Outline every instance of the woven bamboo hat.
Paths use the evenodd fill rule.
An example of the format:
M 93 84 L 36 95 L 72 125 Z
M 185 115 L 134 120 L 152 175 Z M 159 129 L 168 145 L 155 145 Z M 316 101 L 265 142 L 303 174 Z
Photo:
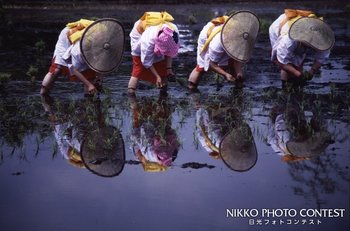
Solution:
M 105 18 L 96 21 L 86 28 L 82 36 L 80 45 L 82 56 L 84 60 L 92 70 L 101 73 L 109 73 L 113 71 L 118 67 L 121 62 L 123 56 L 125 35 L 123 26 L 120 22 L 115 19 L 111 18 Z
M 257 162 L 257 151 L 256 147 L 250 128 L 247 124 L 243 123 L 237 127 L 232 129 L 223 139 L 220 144 L 220 154 L 222 159 L 227 166 L 231 169 L 235 171 L 239 171 L 241 172 L 250 170 Z
M 299 41 L 307 44 L 317 50 L 323 51 L 328 50 L 332 48 L 335 42 L 335 37 L 333 32 L 329 25 L 320 19 L 307 17 L 302 17 L 294 22 L 291 26 L 289 32 L 289 37 L 293 40 Z
M 124 167 L 125 163 L 125 153 L 124 142 L 119 130 L 113 127 L 109 126 L 100 128 L 88 134 L 85 138 L 82 144 L 81 151 L 81 157 L 85 167 L 93 173 L 100 176 L 107 177 L 111 177 L 119 175 L 122 171 Z
M 250 59 L 255 42 L 260 26 L 259 20 L 255 14 L 249 11 L 238 11 L 229 17 L 225 23 L 222 29 L 221 36 L 221 41 L 225 50 L 229 56 L 238 61 L 242 62 L 246 62 Z
M 288 152 L 295 156 L 302 157 L 314 157 L 320 155 L 327 147 L 331 142 L 331 137 L 329 132 L 327 131 L 318 131 L 320 132 L 315 132 L 312 136 L 303 141 L 298 142 L 296 141 L 288 141 L 286 145 Z

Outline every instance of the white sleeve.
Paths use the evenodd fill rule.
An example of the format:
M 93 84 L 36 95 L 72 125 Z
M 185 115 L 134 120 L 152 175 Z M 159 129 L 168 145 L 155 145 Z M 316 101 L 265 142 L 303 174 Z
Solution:
M 269 37 L 271 45 L 271 47 L 273 47 L 277 40 L 280 35 L 280 24 L 285 17 L 286 17 L 285 14 L 282 14 L 270 25 L 269 30 Z
M 130 40 L 131 50 L 132 55 L 140 56 L 140 52 L 141 34 L 137 31 L 137 27 L 140 22 L 140 20 L 139 20 L 135 22 L 134 26 L 129 35 L 130 36 Z
M 81 72 L 82 71 L 89 69 L 89 68 L 85 61 L 83 60 L 80 48 L 80 40 L 73 45 L 73 46 L 71 50 L 72 66 L 77 70 Z
M 227 56 L 225 51 L 221 42 L 220 33 L 216 34 L 218 35 L 215 35 L 211 42 L 210 42 L 208 51 L 209 53 L 209 57 L 210 61 L 217 63 L 219 63 Z
M 141 61 L 143 65 L 145 68 L 149 68 L 153 65 L 155 56 L 154 51 L 156 34 L 158 30 L 154 27 L 150 27 L 144 31 L 141 37 Z
M 294 52 L 295 48 L 296 50 L 297 42 L 292 41 L 288 36 L 289 35 L 284 35 L 278 42 L 276 49 L 276 53 L 278 61 L 283 64 L 295 63 L 294 62 L 294 56 L 295 56 Z

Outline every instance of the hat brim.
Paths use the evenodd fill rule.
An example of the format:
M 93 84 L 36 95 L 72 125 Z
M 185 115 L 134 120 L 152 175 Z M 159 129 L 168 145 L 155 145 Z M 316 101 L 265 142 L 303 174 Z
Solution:
M 111 126 L 107 127 L 100 128 L 88 134 L 85 138 L 82 144 L 81 150 L 81 154 L 82 160 L 86 168 L 95 174 L 100 176 L 107 177 L 111 177 L 119 175 L 122 171 L 124 167 L 125 163 L 125 151 L 124 142 L 119 130 Z
M 244 123 L 233 129 L 225 135 L 220 144 L 219 148 L 221 157 L 224 163 L 232 170 L 242 172 L 250 170 L 257 162 L 257 151 L 254 139 L 249 126 Z
M 300 142 L 294 141 L 288 141 L 286 145 L 288 152 L 295 156 L 302 157 L 314 157 L 318 156 L 327 148 L 330 143 L 331 139 L 331 134 L 327 131 L 321 131 L 315 133 L 310 137 L 304 141 Z
M 115 70 L 120 64 L 123 56 L 124 48 L 125 34 L 124 29 L 122 25 L 118 20 L 111 18 L 104 18 L 96 21 L 86 28 L 82 36 L 80 44 L 81 53 L 84 60 L 91 69 L 99 73 L 109 73 Z
M 223 45 L 224 49 L 229 56 L 238 61 L 245 63 L 250 59 L 260 27 L 260 23 L 258 17 L 253 13 L 249 11 L 238 11 L 232 15 L 228 18 L 223 26 L 221 33 L 221 41 Z
M 317 18 L 301 17 L 292 24 L 289 31 L 289 35 L 290 39 L 298 41 L 304 43 L 313 48 L 320 51 L 325 51 L 330 49 L 334 46 L 335 40 L 334 32 L 332 30 L 325 22 Z

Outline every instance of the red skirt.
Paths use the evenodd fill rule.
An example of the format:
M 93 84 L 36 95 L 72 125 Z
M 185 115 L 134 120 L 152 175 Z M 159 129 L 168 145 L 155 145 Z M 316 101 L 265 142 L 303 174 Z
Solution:
M 61 65 L 61 74 L 65 76 L 68 76 L 70 81 L 74 81 L 78 79 L 77 78 L 75 75 L 71 75 L 69 70 L 68 67 L 64 66 Z M 84 77 L 88 80 L 92 80 L 95 78 L 97 73 L 94 71 L 90 69 L 88 69 L 81 72 Z M 55 56 L 52 60 L 51 65 L 49 69 L 50 74 L 51 73 L 54 73 L 56 68 L 57 68 L 58 64 L 55 63 Z
M 131 75 L 139 79 L 147 81 L 153 84 L 156 84 L 156 78 L 150 69 L 145 68 L 142 64 L 140 56 L 132 56 L 133 66 L 132 73 Z M 166 78 L 167 76 L 166 61 L 165 59 L 161 61 L 153 64 L 154 67 L 158 73 L 161 77 L 162 78 Z

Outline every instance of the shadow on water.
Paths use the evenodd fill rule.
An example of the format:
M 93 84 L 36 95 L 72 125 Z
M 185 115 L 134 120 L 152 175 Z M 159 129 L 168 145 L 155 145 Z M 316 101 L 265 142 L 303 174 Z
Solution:
M 254 11 L 269 24 L 289 3 L 275 3 L 270 8 L 264 3 L 211 6 L 173 5 L 170 11 L 178 20 L 182 42 L 179 57 L 174 60 L 179 83 L 170 83 L 167 97 L 159 96 L 159 90 L 143 83 L 134 98 L 125 94 L 132 64 L 130 55 L 127 51 L 119 70 L 106 76 L 105 93 L 98 98 L 83 98 L 81 83 L 70 83 L 61 77 L 56 83 L 50 98 L 42 98 L 38 95 L 41 78 L 47 70 L 58 34 L 65 23 L 61 19 L 74 20 L 81 17 L 113 17 L 123 20 L 128 34 L 134 20 L 151 6 L 138 5 L 132 15 L 128 6 L 114 6 L 103 11 L 99 8 L 85 10 L 73 9 L 65 11 L 58 9 L 27 9 L 8 8 L 1 13 L 3 33 L 0 40 L 0 92 L 0 182 L 4 186 L 0 203 L 0 226 L 6 230 L 20 230 L 26 227 L 45 227 L 55 219 L 59 224 L 54 230 L 85 228 L 89 230 L 100 228 L 102 223 L 108 228 L 118 227 L 125 230 L 166 226 L 168 230 L 230 230 L 234 227 L 240 230 L 251 230 L 247 219 L 227 219 L 224 215 L 226 208 L 346 208 L 347 217 L 341 218 L 322 218 L 322 225 L 317 226 L 318 231 L 337 227 L 342 231 L 349 228 L 349 176 L 350 132 L 349 37 L 349 17 L 344 5 L 333 4 L 316 6 L 311 1 L 297 5 L 315 7 L 327 18 L 336 35 L 336 45 L 329 61 L 315 78 L 300 92 L 286 92 L 281 89 L 278 71 L 269 60 L 268 34 L 261 31 L 252 58 L 245 68 L 247 79 L 242 89 L 238 89 L 208 73 L 199 86 L 200 93 L 191 94 L 184 88 L 188 75 L 195 65 L 197 35 L 206 21 L 220 12 L 244 8 Z M 278 226 L 287 230 L 296 230 L 296 227 Z M 263 226 L 267 230 L 274 230 L 273 226 Z M 311 225 L 301 230 L 314 230 Z M 152 6 L 156 11 L 164 6 Z M 75 214 L 85 214 L 84 219 Z M 312 63 L 307 60 L 306 67 Z M 61 216 L 67 214 L 76 216 Z

